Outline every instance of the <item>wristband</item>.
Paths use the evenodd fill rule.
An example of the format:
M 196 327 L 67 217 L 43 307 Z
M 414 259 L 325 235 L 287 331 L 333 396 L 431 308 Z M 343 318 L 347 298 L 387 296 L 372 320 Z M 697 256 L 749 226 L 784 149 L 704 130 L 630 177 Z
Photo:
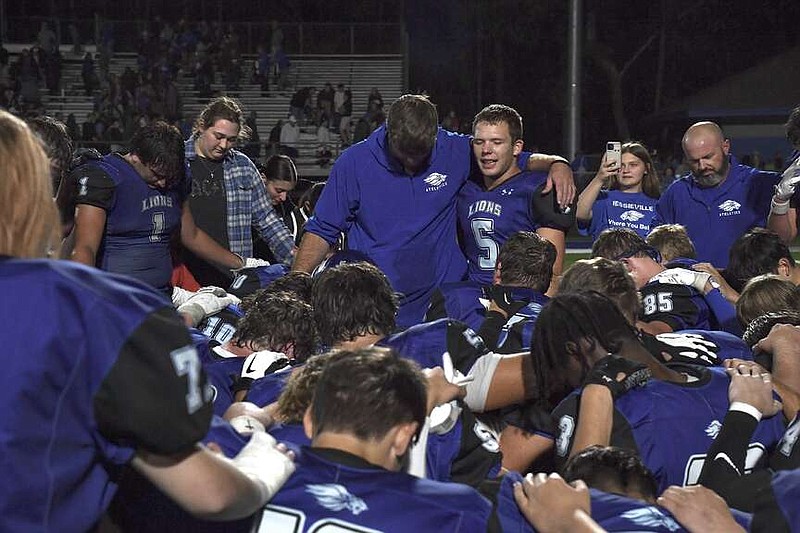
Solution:
M 561 156 L 553 156 L 554 158 L 550 165 L 551 166 L 556 163 L 563 163 L 567 165 L 567 166 L 571 166 L 570 165 L 569 161 L 565 158 Z
M 745 413 L 755 418 L 757 422 L 760 421 L 763 415 L 757 408 L 751 405 L 744 402 L 738 401 L 733 401 L 729 407 L 729 411 L 736 411 Z
M 788 200 L 781 202 L 776 200 L 776 196 L 773 196 L 771 200 L 771 206 L 770 215 L 783 215 L 787 214 L 790 208 L 790 201 Z

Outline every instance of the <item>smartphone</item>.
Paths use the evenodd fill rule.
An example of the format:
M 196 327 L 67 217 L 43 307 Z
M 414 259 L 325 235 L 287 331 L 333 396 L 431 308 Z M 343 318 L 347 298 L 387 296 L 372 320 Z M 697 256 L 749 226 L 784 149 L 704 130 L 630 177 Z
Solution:
M 617 141 L 608 141 L 606 144 L 606 153 L 605 158 L 607 163 L 611 161 L 615 161 L 618 172 L 621 167 L 621 142 Z

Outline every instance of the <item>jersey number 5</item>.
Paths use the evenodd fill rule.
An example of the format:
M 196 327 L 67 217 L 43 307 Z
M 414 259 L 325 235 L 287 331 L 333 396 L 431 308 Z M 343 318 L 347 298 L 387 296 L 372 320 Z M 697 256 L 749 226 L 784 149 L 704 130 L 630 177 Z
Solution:
M 479 265 L 482 270 L 494 270 L 499 252 L 499 246 L 492 237 L 494 233 L 494 220 L 477 218 L 471 221 L 471 227 L 478 247 L 481 252 L 479 259 Z

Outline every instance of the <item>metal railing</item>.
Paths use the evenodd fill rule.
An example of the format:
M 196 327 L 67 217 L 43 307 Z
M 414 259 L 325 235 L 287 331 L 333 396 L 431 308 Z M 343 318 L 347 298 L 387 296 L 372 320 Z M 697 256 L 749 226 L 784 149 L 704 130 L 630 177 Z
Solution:
M 283 35 L 283 48 L 287 54 L 324 54 L 373 55 L 404 54 L 404 26 L 398 23 L 283 23 L 279 25 Z M 77 32 L 80 46 L 93 45 L 112 39 L 114 52 L 135 52 L 141 33 L 150 21 L 142 20 L 57 19 L 43 17 L 7 18 L 2 24 L 2 42 L 21 43 L 34 43 L 43 22 L 48 22 L 61 45 L 74 45 L 73 36 Z M 259 22 L 223 22 L 224 33 L 234 33 L 239 40 L 241 53 L 256 53 L 258 45 L 263 44 L 269 49 L 272 30 L 269 21 Z

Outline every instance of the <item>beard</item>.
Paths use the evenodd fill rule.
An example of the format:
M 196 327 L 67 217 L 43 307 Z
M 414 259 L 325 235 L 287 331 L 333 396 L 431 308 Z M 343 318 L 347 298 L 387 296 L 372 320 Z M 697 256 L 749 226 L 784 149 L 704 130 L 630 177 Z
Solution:
M 720 169 L 716 170 L 715 172 L 703 175 L 693 174 L 695 182 L 702 188 L 710 188 L 719 185 L 727 176 L 730 164 L 728 158 L 724 157 L 721 164 Z

